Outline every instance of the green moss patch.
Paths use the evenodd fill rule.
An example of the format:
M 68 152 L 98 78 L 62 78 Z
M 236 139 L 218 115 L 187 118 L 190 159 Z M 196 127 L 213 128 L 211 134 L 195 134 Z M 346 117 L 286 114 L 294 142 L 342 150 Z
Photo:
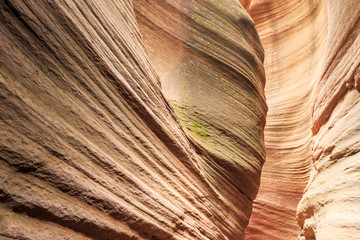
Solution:
M 193 137 L 200 137 L 198 138 L 208 139 L 210 137 L 209 133 L 208 128 L 200 123 L 195 121 L 196 122 L 188 123 L 186 124 L 188 129 L 191 131 L 192 135 L 196 135 Z
M 195 115 L 197 115 L 196 111 L 192 111 L 187 108 L 188 107 L 178 105 L 175 101 L 170 101 L 170 102 L 174 109 L 179 120 L 180 120 L 181 124 L 185 129 L 185 131 L 193 137 L 196 138 L 204 140 L 210 138 L 210 132 L 208 127 L 202 123 L 198 121 L 199 117 Z

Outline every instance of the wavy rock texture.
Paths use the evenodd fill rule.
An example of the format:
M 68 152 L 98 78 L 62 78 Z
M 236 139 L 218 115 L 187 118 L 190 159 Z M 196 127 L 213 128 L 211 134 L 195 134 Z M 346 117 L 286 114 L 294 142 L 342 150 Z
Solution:
M 251 211 L 252 202 L 258 190 L 260 171 L 264 159 L 263 136 L 262 128 L 265 117 L 263 54 L 252 20 L 237 1 L 152 1 L 134 1 L 138 18 L 148 20 L 148 26 L 142 25 L 152 65 L 147 56 L 135 17 L 134 5 L 130 0 L 99 1 L 93 0 L 72 1 L 0 0 L 0 98 L 1 102 L 0 115 L 0 238 L 13 239 L 242 239 Z M 187 133 L 184 132 L 172 109 L 163 96 L 158 75 L 161 80 L 165 94 L 172 102 Z
M 254 203 L 254 209 L 248 229 L 246 239 L 295 239 L 299 232 L 296 216 L 296 208 L 309 178 L 309 172 L 311 164 L 311 121 L 312 95 L 317 66 L 321 64 L 321 58 L 323 54 L 326 40 L 327 26 L 326 10 L 324 2 L 320 0 L 276 1 L 266 0 L 262 1 L 253 1 L 250 9 L 250 13 L 256 23 L 265 52 L 265 67 L 267 79 L 266 88 L 266 94 L 269 110 L 265 129 L 266 161 L 262 171 L 261 184 L 258 196 Z
M 238 189 L 228 189 L 226 195 L 234 200 L 240 197 L 242 202 L 247 199 L 251 201 L 255 198 L 259 184 L 260 171 L 264 158 L 262 129 L 265 123 L 266 106 L 263 93 L 264 83 L 264 71 L 262 66 L 263 52 L 253 23 L 247 14 L 238 3 L 232 0 L 224 1 L 181 1 L 153 1 L 135 0 L 134 5 L 141 31 L 151 61 L 160 78 L 164 94 L 173 106 L 180 121 L 186 131 L 197 145 L 202 146 L 215 162 L 205 166 L 209 181 L 220 191 L 225 190 L 229 184 L 221 181 L 223 177 L 236 185 Z M 226 175 L 222 174 L 224 168 L 229 170 Z
M 265 141 L 267 156 L 263 170 L 259 194 L 254 203 L 254 211 L 247 232 L 246 239 L 296 239 L 299 232 L 297 221 L 301 228 L 299 239 L 358 239 L 360 222 L 359 211 L 360 178 L 359 133 L 359 73 L 359 27 L 360 7 L 358 1 L 350 0 L 340 2 L 333 0 L 323 1 L 319 0 L 305 1 L 264 1 L 252 1 L 250 12 L 255 21 L 266 53 L 265 64 L 267 79 L 266 93 L 269 109 L 265 134 Z M 303 191 L 310 175 L 310 180 L 303 196 Z M 296 206 L 302 196 L 300 203 Z
M 358 239 L 360 235 L 360 128 L 360 42 L 360 6 L 358 1 L 354 0 L 338 1 L 328 0 L 329 24 L 329 36 L 321 75 L 317 82 L 313 114 L 313 145 L 312 149 L 313 163 L 310 180 L 305 193 L 298 206 L 298 220 L 302 229 L 299 239 L 315 239 L 319 240 L 332 239 Z

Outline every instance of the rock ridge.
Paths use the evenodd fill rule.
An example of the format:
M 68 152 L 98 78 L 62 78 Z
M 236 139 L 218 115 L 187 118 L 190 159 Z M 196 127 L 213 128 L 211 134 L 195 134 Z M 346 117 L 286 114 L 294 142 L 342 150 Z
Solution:
M 258 190 L 261 167 L 265 157 L 263 138 L 266 110 L 264 92 L 265 76 L 263 66 L 263 51 L 253 21 L 237 1 L 135 1 L 125 0 L 99 1 L 91 0 L 71 1 L 0 0 L 0 125 L 0 238 L 9 239 L 226 239 L 242 239 L 251 213 L 252 203 Z M 195 98 L 174 102 L 167 90 L 175 91 L 177 83 L 195 84 L 188 79 L 198 79 L 197 88 L 201 94 L 187 92 Z M 163 47 L 154 55 L 147 39 L 156 37 L 145 25 L 142 20 L 152 27 L 163 30 L 158 32 L 160 37 L 164 37 Z M 162 54 L 175 56 L 162 68 L 158 68 Z M 222 118 L 211 108 L 222 106 Z M 166 76 L 166 68 L 174 76 L 173 83 Z M 200 86 L 212 86 L 210 92 Z M 172 36 L 178 30 L 184 35 Z M 172 43 L 177 43 L 179 48 L 174 49 Z M 184 55 L 175 55 L 183 49 Z M 215 139 L 222 134 L 222 141 Z M 215 102 L 212 96 L 218 96 Z

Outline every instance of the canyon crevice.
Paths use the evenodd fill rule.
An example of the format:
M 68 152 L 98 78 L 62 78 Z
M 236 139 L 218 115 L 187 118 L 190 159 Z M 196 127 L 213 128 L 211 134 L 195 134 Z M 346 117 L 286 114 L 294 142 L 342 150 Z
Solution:
M 99 239 L 104 240 L 159 239 L 300 240 L 358 239 L 360 233 L 360 6 L 356 0 L 297 0 L 293 1 L 259 0 L 43 0 L 0 0 L 0 239 Z

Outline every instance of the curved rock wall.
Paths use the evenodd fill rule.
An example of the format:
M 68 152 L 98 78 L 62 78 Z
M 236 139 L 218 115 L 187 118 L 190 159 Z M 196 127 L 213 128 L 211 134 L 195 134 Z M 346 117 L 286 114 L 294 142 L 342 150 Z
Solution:
M 261 166 L 264 160 L 263 135 L 262 128 L 265 119 L 263 54 L 253 23 L 237 1 L 154 1 L 154 5 L 146 1 L 117 0 L 109 1 L 84 0 L 71 1 L 0 0 L 0 135 L 0 238 L 11 239 L 242 239 L 251 211 L 252 201 L 257 193 Z M 149 27 L 160 31 L 158 36 L 149 30 L 144 33 L 145 38 L 155 38 L 161 48 L 150 48 L 148 43 L 149 61 L 135 17 L 134 5 L 138 16 L 144 15 L 144 6 L 148 8 Z M 160 86 L 160 79 L 166 96 L 171 100 L 180 120 L 185 120 L 182 128 L 173 110 L 165 99 Z M 180 85 L 187 90 L 188 97 L 180 96 Z M 196 92 L 187 89 L 196 85 Z
M 308 1 L 309 0 L 287 1 L 256 0 L 252 2 L 250 13 L 256 24 L 265 52 L 265 67 L 267 80 L 265 89 L 269 109 L 265 131 L 266 161 L 262 171 L 261 184 L 258 196 L 254 203 L 254 209 L 249 226 L 247 230 L 246 239 L 282 239 L 295 239 L 299 232 L 296 216 L 296 208 L 308 181 L 311 162 L 310 152 L 311 148 L 311 120 L 312 96 L 314 85 L 314 79 L 317 67 L 321 64 L 321 59 L 326 41 L 327 25 L 326 7 L 324 1 L 320 0 Z
M 310 179 L 304 195 L 298 206 L 298 219 L 302 230 L 299 238 L 308 240 L 315 239 L 319 240 L 334 239 L 358 239 L 360 235 L 360 217 L 359 213 L 360 205 L 360 104 L 360 6 L 358 1 L 354 0 L 338 1 L 328 0 L 329 24 L 329 36 L 321 74 L 317 81 L 315 92 L 313 115 L 313 141 L 312 154 L 313 162 Z
M 195 143 L 205 149 L 207 154 L 216 161 L 207 163 L 203 167 L 207 169 L 208 179 L 218 191 L 225 191 L 227 196 L 235 200 L 240 197 L 241 201 L 254 200 L 259 184 L 260 171 L 265 157 L 263 149 L 263 137 L 262 130 L 265 124 L 266 105 L 263 90 L 264 86 L 263 51 L 252 21 L 240 4 L 233 0 L 221 1 L 199 1 L 189 0 L 180 2 L 176 1 L 153 1 L 135 0 L 134 4 L 143 38 L 151 61 L 160 78 L 164 95 L 171 103 L 185 131 Z M 233 183 L 222 182 L 222 178 Z M 237 189 L 227 188 L 236 185 Z
M 0 0 L 0 239 L 242 239 L 259 186 L 260 173 L 265 156 L 263 128 L 267 109 L 264 94 L 265 73 L 262 65 L 264 54 L 253 22 L 246 11 L 253 17 L 265 50 L 266 90 L 269 108 L 265 137 L 267 160 L 263 170 L 260 189 L 245 239 L 302 239 L 357 239 L 360 234 L 359 204 L 360 200 L 360 117 L 360 6 L 357 0 L 306 0 L 286 1 L 264 0 L 121 0 L 103 1 L 89 0 L 71 1 Z
M 256 23 L 265 51 L 265 65 L 267 80 L 266 93 L 269 110 L 265 131 L 266 161 L 263 169 L 259 194 L 254 203 L 254 209 L 245 239 L 296 239 L 298 234 L 300 239 L 357 239 L 359 235 L 360 218 L 358 213 L 359 205 L 360 166 L 359 145 L 359 80 L 359 34 L 360 14 L 358 1 L 350 0 L 340 2 L 335 0 L 321 1 L 281 1 L 260 0 L 251 2 L 250 13 Z M 297 223 L 301 226 L 300 232 Z M 300 204 L 296 206 L 301 197 Z

